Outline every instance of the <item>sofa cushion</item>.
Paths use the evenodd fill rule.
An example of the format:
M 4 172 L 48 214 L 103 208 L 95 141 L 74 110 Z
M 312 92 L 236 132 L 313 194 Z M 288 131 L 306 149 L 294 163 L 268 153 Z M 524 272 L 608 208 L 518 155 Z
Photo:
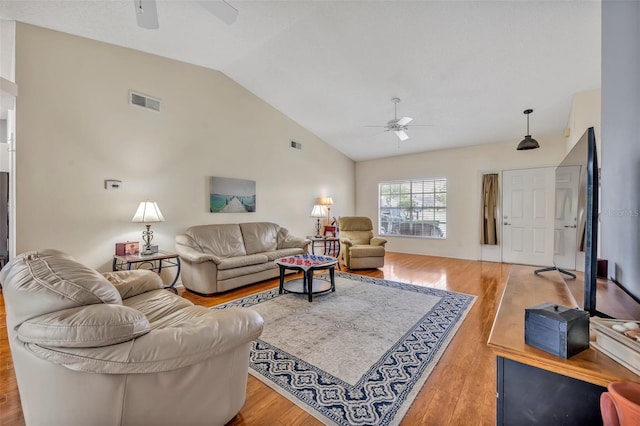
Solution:
M 256 223 L 243 223 L 239 224 L 244 241 L 246 253 L 251 254 L 260 253 L 277 249 L 280 226 L 276 224 L 267 222 L 258 222 Z
M 239 256 L 247 254 L 242 233 L 238 224 L 218 224 L 216 225 L 204 225 L 191 227 L 186 230 L 185 234 L 192 238 L 192 239 L 202 253 L 208 253 L 220 257 L 228 257 Z
M 45 249 L 23 253 L 15 257 L 10 268 L 4 268 L 0 274 L 0 278 L 6 298 L 15 301 L 10 307 L 15 324 L 19 324 L 28 319 L 48 313 L 91 304 L 122 304 L 122 299 L 117 289 L 98 272 L 76 261 L 72 257 L 57 250 Z
M 216 266 L 218 270 L 225 270 L 239 268 L 263 263 L 268 262 L 268 258 L 263 254 L 253 254 L 249 255 L 227 258 L 221 259 L 220 263 Z
M 385 254 L 385 250 L 383 246 L 358 245 L 351 247 L 349 251 L 350 256 L 355 258 L 368 257 L 383 257 Z
M 113 272 L 106 272 L 102 274 L 119 292 L 123 300 L 146 292 L 163 288 L 164 284 L 160 276 L 151 270 L 141 269 L 137 270 L 129 270 Z
M 128 298 L 123 301 L 124 305 L 141 312 L 146 317 L 150 324 L 152 329 L 156 328 L 156 322 L 169 315 L 177 311 L 193 306 L 193 303 L 181 297 L 177 297 L 171 292 L 164 290 L 155 290 Z
M 287 248 L 285 249 L 281 249 L 273 251 L 262 253 L 267 257 L 269 261 L 274 261 L 280 258 L 300 254 L 304 254 L 305 250 L 298 248 Z
M 23 342 L 56 347 L 98 347 L 116 344 L 127 341 L 149 332 L 151 328 L 147 318 L 140 312 L 129 307 L 113 304 L 96 304 L 73 308 L 46 314 L 28 320 L 22 323 L 18 330 L 18 337 Z
M 240 268 L 236 268 L 223 270 L 218 270 L 217 275 L 217 279 L 219 282 L 231 279 L 248 275 L 257 274 L 268 270 L 275 269 L 278 267 L 272 262 L 264 262 L 257 264 L 248 266 Z
M 289 233 L 287 228 L 282 227 L 278 230 L 277 239 L 277 248 L 285 248 L 284 246 L 289 236 Z
M 372 231 L 351 231 L 347 232 L 343 232 L 343 237 L 349 239 L 353 245 L 368 245 L 373 237 Z

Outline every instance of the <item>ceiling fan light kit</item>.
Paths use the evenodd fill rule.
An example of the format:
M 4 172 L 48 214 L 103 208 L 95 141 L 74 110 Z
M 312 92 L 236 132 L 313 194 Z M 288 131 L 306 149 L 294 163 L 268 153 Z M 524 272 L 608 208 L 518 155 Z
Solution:
M 410 117 L 405 117 L 397 118 L 397 105 L 400 101 L 400 98 L 395 97 L 390 100 L 394 103 L 394 117 L 391 121 L 390 119 L 385 126 L 371 125 L 365 127 L 383 127 L 385 132 L 392 131 L 400 141 L 405 141 L 410 138 L 405 131 L 409 128 L 408 124 L 414 119 Z
M 529 116 L 533 111 L 533 109 L 527 109 L 523 112 L 527 117 L 527 133 L 525 137 L 518 145 L 516 150 L 525 150 L 536 149 L 540 147 L 539 143 L 530 135 L 529 128 Z

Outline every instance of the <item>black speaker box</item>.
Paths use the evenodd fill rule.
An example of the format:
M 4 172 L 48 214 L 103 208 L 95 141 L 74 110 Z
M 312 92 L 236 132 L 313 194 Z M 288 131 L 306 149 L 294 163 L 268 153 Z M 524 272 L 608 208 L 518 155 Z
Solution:
M 525 309 L 525 343 L 547 352 L 566 359 L 588 348 L 589 344 L 589 316 L 588 312 L 551 303 L 546 303 Z

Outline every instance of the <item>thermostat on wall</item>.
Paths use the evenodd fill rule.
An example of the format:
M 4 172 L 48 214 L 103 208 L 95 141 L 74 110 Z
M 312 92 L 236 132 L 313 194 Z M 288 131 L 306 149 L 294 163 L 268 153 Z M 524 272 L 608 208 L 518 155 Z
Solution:
M 122 181 L 118 180 L 105 180 L 105 189 L 110 190 L 116 190 L 121 188 L 122 186 Z

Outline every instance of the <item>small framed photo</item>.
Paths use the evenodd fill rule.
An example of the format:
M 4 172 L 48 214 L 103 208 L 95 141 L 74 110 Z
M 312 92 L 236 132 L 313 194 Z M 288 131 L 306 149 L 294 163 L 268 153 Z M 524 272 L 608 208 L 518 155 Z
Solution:
M 123 243 L 116 243 L 115 248 L 116 255 L 122 256 L 137 255 L 139 254 L 139 242 L 127 242 Z

